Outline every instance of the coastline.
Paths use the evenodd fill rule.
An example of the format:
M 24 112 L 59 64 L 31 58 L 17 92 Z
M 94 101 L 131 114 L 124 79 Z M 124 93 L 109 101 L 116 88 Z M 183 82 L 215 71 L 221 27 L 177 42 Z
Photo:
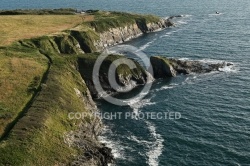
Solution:
M 1 157 L 1 164 L 11 164 L 11 162 L 27 164 L 34 164 L 39 165 L 47 163 L 49 165 L 53 163 L 59 163 L 71 161 L 71 165 L 102 165 L 106 165 L 112 161 L 111 149 L 106 147 L 98 141 L 97 137 L 101 130 L 102 124 L 100 120 L 69 121 L 65 116 L 71 111 L 95 112 L 96 108 L 84 79 L 80 75 L 78 69 L 77 60 L 79 55 L 95 52 L 103 49 L 107 46 L 114 45 L 134 38 L 143 33 L 148 33 L 162 28 L 166 28 L 167 23 L 163 20 L 157 23 L 161 19 L 154 16 L 149 16 L 137 15 L 115 12 L 110 15 L 126 19 L 119 25 L 111 26 L 107 24 L 108 34 L 103 31 L 104 37 L 99 40 L 99 38 L 101 30 L 92 29 L 90 22 L 83 26 L 81 24 L 75 28 L 54 34 L 30 39 L 26 39 L 15 42 L 10 46 L 1 47 L 1 52 L 7 52 L 11 50 L 21 58 L 25 58 L 27 53 L 37 54 L 33 57 L 42 57 L 47 65 L 51 66 L 47 76 L 46 81 L 42 83 L 40 89 L 37 84 L 32 93 L 36 95 L 30 106 L 24 116 L 20 117 L 14 125 L 13 130 L 7 131 L 8 135 L 1 143 L 6 145 L 0 148 L 1 153 L 6 155 Z M 30 153 L 26 144 L 22 145 L 26 141 L 33 143 L 28 145 L 34 149 L 39 149 L 42 151 Z M 137 28 L 134 23 L 130 31 L 128 26 L 120 30 L 119 27 L 124 27 L 124 23 L 129 25 L 137 19 L 139 20 Z M 109 40 L 111 32 L 116 32 L 117 39 Z M 45 135 L 51 135 L 50 142 L 42 139 Z M 91 14 L 100 17 L 107 12 L 99 12 Z M 108 23 L 116 20 L 107 18 Z M 150 26 L 147 21 L 155 22 Z M 97 48 L 94 43 L 100 41 Z M 50 100 L 49 94 L 53 96 L 53 100 Z M 34 138 L 39 141 L 39 144 L 35 143 Z M 99 24 L 100 21 L 96 21 L 94 25 Z M 19 147 L 12 151 L 12 147 Z M 16 157 L 21 152 L 22 156 Z M 71 54 L 71 58 L 66 56 Z M 47 151 L 43 151 L 46 146 Z M 50 160 L 46 160 L 50 155 Z M 58 155 L 54 157 L 53 153 Z M 127 34 L 123 34 L 127 30 Z M 40 154 L 38 157 L 36 153 Z M 7 154 L 12 153 L 12 155 Z
M 102 129 L 103 125 L 100 119 L 93 117 L 89 117 L 83 120 L 76 120 L 70 121 L 67 115 L 72 112 L 94 113 L 98 111 L 92 97 L 95 98 L 98 94 L 93 83 L 92 74 L 93 67 L 102 50 L 135 38 L 146 33 L 155 32 L 174 25 L 169 19 L 161 19 L 158 17 L 150 15 L 141 15 L 119 12 L 95 11 L 89 14 L 97 19 L 84 22 L 72 28 L 56 33 L 29 39 L 23 39 L 1 48 L 3 56 L 18 56 L 20 59 L 25 58 L 42 58 L 43 65 L 50 65 L 47 77 L 45 82 L 36 78 L 28 85 L 31 92 L 35 97 L 32 102 L 25 115 L 17 120 L 12 130 L 6 132 L 10 135 L 3 140 L 4 146 L 0 148 L 0 153 L 4 154 L 8 157 L 0 158 L 4 164 L 9 164 L 13 158 L 17 157 L 14 162 L 33 165 L 49 164 L 62 164 L 65 162 L 74 165 L 106 165 L 113 162 L 114 158 L 112 154 L 112 149 L 108 148 L 97 139 Z M 187 60 L 178 60 L 159 56 L 155 56 L 150 58 L 154 72 L 151 77 L 158 78 L 163 78 L 174 77 L 178 74 L 203 73 L 214 71 L 219 71 L 222 67 L 234 65 L 229 63 L 219 63 L 202 65 L 202 62 Z M 120 68 L 116 75 L 120 84 L 126 86 L 131 86 L 131 81 L 137 85 L 146 85 L 148 77 L 147 72 L 136 60 L 132 60 L 136 66 L 135 71 L 127 67 Z M 130 59 L 120 55 L 109 55 L 103 64 L 107 64 L 99 74 L 102 79 L 101 84 L 105 86 L 106 90 L 113 92 L 115 91 L 108 82 L 107 69 L 111 63 L 121 58 Z M 35 149 L 41 149 L 40 156 L 36 155 L 34 151 L 30 155 L 29 146 Z M 34 142 L 30 145 L 24 144 L 24 142 Z M 48 134 L 50 137 L 50 143 L 46 139 Z M 13 147 L 20 147 L 12 152 Z M 45 160 L 52 155 L 49 162 Z M 32 156 L 25 160 L 22 157 Z M 22 151 L 23 156 L 18 156 Z M 45 146 L 47 151 L 43 152 Z M 59 154 L 58 157 L 52 154 Z M 82 16 L 86 19 L 86 14 Z

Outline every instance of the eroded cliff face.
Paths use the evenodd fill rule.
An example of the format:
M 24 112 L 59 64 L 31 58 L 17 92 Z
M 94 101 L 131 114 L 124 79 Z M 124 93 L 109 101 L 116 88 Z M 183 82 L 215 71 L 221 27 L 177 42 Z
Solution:
M 163 29 L 167 27 L 173 26 L 173 24 L 170 20 L 160 19 L 160 21 L 158 22 L 153 22 L 149 23 L 143 22 L 137 22 L 133 24 L 124 26 L 125 27 L 110 28 L 109 30 L 99 34 L 100 35 L 100 39 L 94 42 L 95 47 L 100 51 L 109 46 L 112 46 L 117 44 L 122 43 L 129 40 L 137 37 L 143 34 L 143 33 L 147 33 L 152 32 Z
M 12 49 L 17 49 L 24 50 L 26 54 L 31 50 L 48 58 L 48 69 L 45 80 L 37 92 L 36 97 L 27 108 L 27 113 L 20 118 L 12 130 L 13 136 L 18 135 L 23 137 L 19 139 L 28 140 L 35 131 L 41 130 L 37 138 L 40 142 L 47 143 L 47 140 L 43 139 L 49 133 L 58 133 L 60 142 L 53 134 L 49 139 L 51 144 L 58 148 L 49 147 L 44 149 L 35 143 L 23 148 L 17 144 L 12 146 L 13 138 L 9 138 L 8 146 L 19 147 L 18 151 L 22 151 L 32 156 L 32 161 L 24 161 L 24 166 L 28 162 L 33 163 L 29 165 L 37 165 L 37 161 L 46 163 L 48 158 L 50 158 L 51 165 L 65 161 L 72 161 L 70 165 L 89 165 L 105 166 L 113 161 L 112 150 L 99 142 L 98 137 L 102 129 L 102 124 L 101 120 L 92 115 L 98 111 L 91 97 L 97 94 L 94 88 L 91 73 L 92 68 L 87 67 L 93 65 L 96 59 L 93 58 L 93 54 L 86 54 L 102 50 L 106 47 L 121 43 L 136 37 L 144 33 L 147 33 L 162 29 L 172 25 L 171 21 L 165 20 L 155 20 L 149 21 L 144 19 L 143 16 L 138 16 L 140 21 L 130 20 L 130 22 L 124 21 L 120 27 L 120 23 L 116 28 L 109 28 L 102 32 L 98 31 L 87 25 L 81 26 L 54 34 L 31 39 L 21 40 L 15 43 Z M 115 75 L 116 80 L 120 86 L 126 87 L 130 86 L 132 88 L 137 85 L 146 83 L 148 76 L 147 72 L 135 61 L 136 69 L 130 69 L 125 65 L 118 66 Z M 104 69 L 101 74 L 101 82 L 105 90 L 116 91 L 108 84 L 107 73 L 107 68 L 112 62 L 120 57 L 114 56 L 104 62 Z M 80 120 L 74 119 L 70 121 L 65 115 L 76 112 L 90 113 L 91 117 Z M 42 151 L 43 155 L 36 156 L 33 151 L 29 151 L 30 148 Z M 60 157 L 51 155 L 64 151 L 60 149 L 68 149 L 67 153 L 62 153 Z M 86 56 L 85 61 L 78 61 L 82 56 Z M 19 152 L 12 153 L 14 158 L 19 157 L 14 155 Z M 13 159 L 6 159 L 6 163 Z M 64 135 L 64 139 L 60 139 L 62 135 Z M 77 153 L 77 157 L 71 155 Z M 78 153 L 73 150 L 79 150 Z M 77 58 L 73 58 L 77 55 Z
M 96 76 L 99 80 L 102 87 L 105 92 L 109 93 L 113 93 L 125 91 L 129 89 L 133 89 L 134 87 L 138 85 L 142 85 L 146 83 L 150 76 L 146 71 L 139 63 L 134 60 L 129 59 L 124 56 L 118 55 L 109 55 L 103 62 L 100 67 L 99 73 Z M 85 55 L 78 58 L 78 69 L 82 77 L 85 81 L 92 96 L 92 97 L 96 98 L 100 97 L 101 93 L 96 88 L 93 81 L 93 70 L 95 63 L 97 59 L 100 55 L 96 54 L 91 54 L 93 55 Z M 115 82 L 119 85 L 115 86 L 110 84 L 109 77 L 109 70 L 111 66 L 112 63 L 117 60 L 125 64 L 115 66 L 116 70 L 112 70 L 114 73 L 114 78 L 113 83 Z M 124 63 L 129 60 L 132 60 L 128 62 L 135 64 L 135 68 L 131 69 Z

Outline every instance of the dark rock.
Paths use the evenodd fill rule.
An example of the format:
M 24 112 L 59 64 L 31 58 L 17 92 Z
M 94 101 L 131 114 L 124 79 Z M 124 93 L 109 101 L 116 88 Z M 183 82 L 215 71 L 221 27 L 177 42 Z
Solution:
M 158 56 L 154 56 L 150 58 L 151 64 L 153 67 L 154 73 L 154 77 L 156 78 L 173 77 L 177 74 L 175 73 L 181 74 L 200 73 L 206 73 L 214 71 L 220 71 L 220 69 L 226 66 L 230 66 L 234 64 L 230 63 L 222 62 L 216 62 L 212 63 L 210 62 L 206 62 L 187 60 L 181 60 L 170 58 L 162 57 Z
M 206 73 L 214 71 L 220 71 L 220 68 L 224 68 L 222 67 L 233 65 L 232 63 L 220 62 L 216 62 L 212 63 L 210 62 L 206 62 L 187 60 L 181 60 L 170 58 L 169 61 L 172 65 L 175 70 L 179 73 L 184 74 L 188 74 L 192 72 L 195 73 Z
M 156 56 L 152 56 L 151 58 L 150 56 L 150 61 L 153 68 L 154 73 L 154 77 L 157 78 L 172 77 L 176 76 L 176 72 L 168 60 L 169 59 L 163 58 L 165 57 Z
M 130 89 L 134 88 L 135 86 L 145 84 L 147 81 L 148 75 L 144 68 L 137 62 L 133 60 L 132 60 L 136 67 L 137 68 L 131 69 L 125 64 L 125 63 L 116 67 L 116 70 L 114 71 L 115 79 L 116 83 L 120 86 L 116 87 L 112 86 L 109 81 L 108 75 L 109 69 L 113 61 L 120 59 L 122 60 L 129 59 L 124 56 L 118 55 L 109 55 L 103 62 L 101 66 L 100 65 L 99 79 L 103 90 L 109 94 L 112 93 L 121 92 Z M 100 97 L 95 87 L 93 80 L 93 76 L 92 74 L 95 62 L 99 55 L 91 55 L 92 57 L 90 58 L 86 56 L 87 57 L 82 57 L 78 59 L 78 69 L 82 77 L 85 81 L 87 86 L 91 93 L 92 97 L 96 98 Z M 120 88 L 119 87 L 122 87 L 122 89 Z
M 182 15 L 175 15 L 177 16 L 172 16 L 167 19 L 171 19 L 183 17 Z
M 234 63 L 230 63 L 230 62 L 225 65 L 230 66 L 234 65 L 232 64 Z

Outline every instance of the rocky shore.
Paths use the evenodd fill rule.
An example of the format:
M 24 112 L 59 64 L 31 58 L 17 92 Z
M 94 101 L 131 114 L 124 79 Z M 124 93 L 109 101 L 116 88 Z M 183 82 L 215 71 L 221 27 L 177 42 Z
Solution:
M 103 126 L 102 121 L 94 116 L 98 111 L 96 106 L 92 98 L 98 98 L 100 96 L 95 88 L 92 77 L 94 64 L 104 49 L 137 37 L 143 34 L 160 30 L 168 27 L 174 25 L 171 20 L 173 18 L 165 19 L 150 15 L 142 15 L 118 12 L 92 11 L 90 14 L 82 16 L 90 19 L 72 28 L 56 33 L 35 38 L 19 40 L 10 46 L 1 47 L 1 53 L 5 56 L 10 55 L 16 58 L 14 62 L 18 62 L 19 58 L 27 60 L 34 58 L 34 64 L 39 64 L 48 70 L 37 74 L 27 88 L 32 91 L 34 97 L 28 103 L 25 108 L 18 117 L 13 117 L 12 127 L 7 129 L 3 142 L 0 147 L 0 154 L 5 154 L 5 156 L 0 156 L 0 165 L 47 165 L 59 165 L 88 166 L 106 166 L 114 161 L 112 150 L 98 140 L 98 136 L 101 132 Z M 112 54 L 105 59 L 100 67 L 100 73 L 96 73 L 104 90 L 113 93 L 120 93 L 120 86 L 126 89 L 132 89 L 137 86 L 147 84 L 148 79 L 152 80 L 158 78 L 173 77 L 179 74 L 202 73 L 217 71 L 226 66 L 231 66 L 231 63 L 206 63 L 198 61 L 182 60 L 156 56 L 150 58 L 151 64 L 154 71 L 151 76 L 148 71 L 135 60 L 121 55 L 116 55 Z M 118 84 L 117 88 L 110 85 L 108 74 L 108 70 L 111 64 L 118 59 L 131 62 L 136 66 L 132 69 L 125 65 L 117 65 L 114 74 L 115 80 Z M 69 120 L 67 114 L 79 112 L 90 114 L 90 116 L 79 119 Z M 26 97 L 26 93 L 19 98 Z
M 224 62 L 204 62 L 196 60 L 182 60 L 171 58 L 164 57 L 160 56 L 152 56 L 150 59 L 154 72 L 154 77 L 159 78 L 169 77 L 173 77 L 177 75 L 177 74 L 181 74 L 200 73 L 208 73 L 214 71 L 221 71 L 221 69 L 227 66 L 231 66 L 233 65 L 232 63 Z
M 95 44 L 94 44 L 97 49 L 97 50 L 101 50 L 104 48 L 118 44 L 130 40 L 139 36 L 145 33 L 148 33 L 160 30 L 174 25 L 171 19 L 161 19 L 157 22 L 155 22 L 149 23 L 136 21 L 136 23 L 129 25 L 123 26 L 125 27 L 110 28 L 109 30 L 102 33 L 100 33 L 100 40 L 96 41 Z

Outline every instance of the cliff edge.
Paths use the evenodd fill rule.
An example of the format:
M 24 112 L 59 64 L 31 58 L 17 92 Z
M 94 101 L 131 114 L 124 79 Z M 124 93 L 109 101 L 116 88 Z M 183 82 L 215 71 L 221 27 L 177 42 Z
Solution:
M 102 50 L 106 47 L 121 43 L 145 33 L 151 32 L 173 25 L 169 20 L 164 20 L 152 15 L 142 15 L 118 12 L 90 11 L 84 14 L 75 13 L 72 15 L 78 15 L 83 20 L 73 27 L 59 32 L 27 39 L 22 39 L 17 41 L 10 45 L 0 47 L 1 67 L 2 72 L 0 86 L 1 93 L 0 110 L 0 133 L 1 137 L 0 142 L 0 165 L 98 165 L 102 166 L 107 164 L 113 162 L 113 157 L 110 149 L 99 142 L 98 137 L 102 128 L 102 121 L 93 115 L 97 110 L 96 106 L 92 99 L 93 91 L 89 91 L 91 79 L 86 78 L 86 71 L 91 58 L 95 57 L 93 53 Z M 119 80 L 122 85 L 128 85 L 131 80 L 144 84 L 146 75 L 145 70 L 138 64 L 134 71 L 122 66 L 117 74 Z M 68 116 L 78 113 L 91 115 L 86 117 L 76 118 L 71 118 Z M 107 62 L 108 63 L 120 57 L 114 54 Z M 23 11 L 14 11 L 15 15 Z M 11 12 L 5 11 L 4 14 L 11 14 Z M 56 16 L 52 16 L 51 20 L 55 20 Z M 30 11 L 25 11 L 25 13 L 30 13 Z M 35 16 L 34 11 L 31 11 Z

